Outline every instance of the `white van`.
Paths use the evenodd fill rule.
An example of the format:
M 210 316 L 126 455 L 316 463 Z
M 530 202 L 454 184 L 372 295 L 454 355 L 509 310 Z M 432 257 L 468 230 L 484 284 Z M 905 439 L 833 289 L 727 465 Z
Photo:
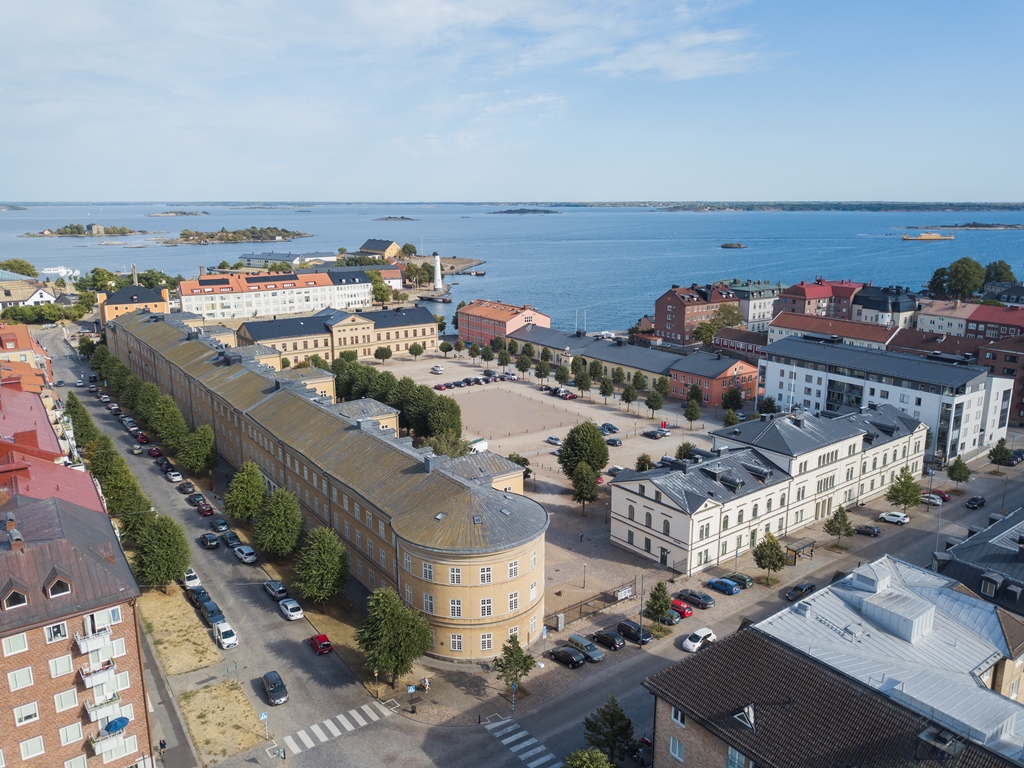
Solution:
M 488 451 L 488 445 L 487 441 L 482 438 L 470 442 L 470 451 L 473 453 L 482 453 Z

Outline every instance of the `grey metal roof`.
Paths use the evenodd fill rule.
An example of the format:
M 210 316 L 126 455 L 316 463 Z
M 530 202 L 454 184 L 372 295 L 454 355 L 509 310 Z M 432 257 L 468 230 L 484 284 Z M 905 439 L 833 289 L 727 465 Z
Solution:
M 313 334 L 329 332 L 322 319 L 314 315 L 310 317 L 291 318 L 278 320 L 252 321 L 244 323 L 239 328 L 244 328 L 249 337 L 255 341 L 306 336 Z
M 401 308 L 359 313 L 360 317 L 373 321 L 375 329 L 383 329 L 415 325 L 436 324 L 436 320 L 432 312 L 425 307 L 417 305 L 410 308 Z
M 378 418 L 384 416 L 389 416 L 400 412 L 392 407 L 371 398 L 362 398 L 355 400 L 343 402 L 330 405 L 330 409 L 350 419 L 371 418 Z
M 0 611 L 0 635 L 6 635 L 21 628 L 123 602 L 139 596 L 140 592 L 107 515 L 55 498 L 40 500 L 19 496 L 0 507 L 0 521 L 12 513 L 18 531 L 24 539 L 24 550 L 12 552 L 10 538 L 5 534 L 0 537 L 0 589 L 6 590 L 5 585 L 28 590 L 28 604 L 14 610 Z M 45 593 L 46 584 L 55 569 L 70 579 L 72 591 L 66 595 L 50 598 Z
M 145 304 L 149 303 L 164 302 L 163 296 L 160 293 L 140 285 L 129 285 L 114 292 L 106 296 L 105 303 L 113 305 L 139 303 Z
M 996 590 L 995 595 L 988 599 L 1008 610 L 1018 614 L 1024 613 L 1024 599 L 1024 551 L 1019 542 L 1024 533 L 1024 509 L 1018 509 L 1004 518 L 993 523 L 982 531 L 971 536 L 961 543 L 955 545 L 946 552 L 946 559 L 938 560 L 941 574 L 955 578 L 977 594 L 981 596 L 981 578 L 987 574 L 996 574 L 1006 580 Z
M 905 291 L 900 287 L 886 287 L 866 285 L 853 297 L 852 304 L 886 312 L 910 312 L 915 310 L 919 299 L 915 294 Z
M 812 341 L 800 338 L 789 337 L 775 342 L 765 349 L 769 359 L 788 358 L 832 366 L 840 366 L 876 374 L 928 382 L 942 386 L 959 387 L 988 374 L 988 369 L 979 366 L 935 361 L 914 355 Z
M 523 467 L 500 455 L 489 451 L 478 453 L 472 453 L 451 460 L 450 467 L 452 472 L 466 479 L 479 482 L 490 483 L 495 476 L 504 475 L 514 472 L 522 472 Z
M 367 239 L 360 248 L 360 251 L 366 252 L 371 251 L 385 251 L 395 241 L 391 241 L 379 239 Z

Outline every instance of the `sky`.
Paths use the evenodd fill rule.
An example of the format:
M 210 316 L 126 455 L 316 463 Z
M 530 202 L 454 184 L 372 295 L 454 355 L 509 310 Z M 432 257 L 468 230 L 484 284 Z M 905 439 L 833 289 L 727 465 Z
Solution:
M 0 4 L 0 201 L 607 201 L 774 200 L 1024 201 L 1024 45 L 1024 6 L 1014 0 L 967 4 L 940 0 L 832 2 L 785 0 L 677 2 L 610 0 L 348 0 L 291 2 L 194 0 L 163 2 L 16 0 Z

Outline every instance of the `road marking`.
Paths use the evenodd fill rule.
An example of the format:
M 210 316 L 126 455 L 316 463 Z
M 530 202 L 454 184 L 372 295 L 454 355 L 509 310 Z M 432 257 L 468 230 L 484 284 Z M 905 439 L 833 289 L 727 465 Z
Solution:
M 375 713 L 373 709 L 369 704 L 366 704 L 361 707 L 364 712 L 370 717 L 372 721 L 376 722 L 381 718 Z
M 503 735 L 514 731 L 520 728 L 519 724 L 513 723 L 512 725 L 501 730 L 492 733 L 495 737 L 499 737 Z
M 518 755 L 521 760 L 525 760 L 528 758 L 546 751 L 546 747 L 541 745 L 533 749 Z
M 328 741 L 328 737 L 324 733 L 322 729 L 318 725 L 314 724 L 310 726 L 310 730 L 317 736 L 321 743 Z
M 536 768 L 546 762 L 555 759 L 553 753 L 552 755 L 550 752 L 538 759 L 527 764 L 528 768 Z
M 525 730 L 520 730 L 519 732 L 512 735 L 501 740 L 503 744 L 508 744 L 521 738 L 525 737 L 529 735 Z
M 146 696 L 148 712 L 152 714 L 155 710 L 155 709 L 151 701 L 149 694 L 147 692 Z
M 374 701 L 375 704 L 385 717 L 389 717 L 393 715 L 393 712 L 378 701 Z
M 489 731 L 504 724 L 506 724 L 510 721 L 503 719 L 495 722 L 487 723 L 484 727 Z
M 520 743 L 512 746 L 509 750 L 515 753 L 527 747 L 537 743 L 537 739 L 532 737 L 526 741 Z
M 306 734 L 304 730 L 300 730 L 295 733 L 305 745 L 308 748 L 312 748 L 315 744 L 311 738 Z
M 331 733 L 333 737 L 337 738 L 341 735 L 341 731 L 334 724 L 331 720 L 324 720 L 323 724 Z
M 301 751 L 294 741 L 290 735 L 284 737 L 284 741 L 293 754 L 299 754 Z
M 360 727 L 366 725 L 367 723 L 360 715 L 355 709 L 350 710 L 348 714 L 353 718 Z
M 355 728 L 345 717 L 343 714 L 340 714 L 335 717 L 344 728 L 349 732 L 353 731 Z

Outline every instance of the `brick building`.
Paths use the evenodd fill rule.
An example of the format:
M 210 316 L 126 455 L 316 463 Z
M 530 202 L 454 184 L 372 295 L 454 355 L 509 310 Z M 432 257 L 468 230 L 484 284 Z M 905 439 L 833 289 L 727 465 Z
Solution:
M 675 397 L 685 399 L 690 387 L 695 383 L 702 389 L 704 406 L 721 407 L 724 395 L 732 388 L 739 388 L 744 399 L 752 399 L 756 396 L 757 378 L 757 366 L 738 359 L 728 357 L 721 354 L 697 351 L 688 355 L 675 358 L 670 367 L 670 377 L 672 384 L 671 394 Z
M 477 299 L 457 311 L 458 336 L 467 346 L 475 343 L 479 345 L 490 344 L 494 338 L 506 339 L 512 333 L 529 325 L 541 328 L 551 328 L 550 317 L 527 305 L 519 306 L 481 299 Z
M 718 309 L 724 305 L 731 305 L 739 309 L 740 299 L 738 295 L 722 285 L 712 285 L 700 286 L 694 283 L 689 288 L 673 285 L 671 289 L 658 298 L 655 303 L 654 333 L 661 338 L 681 344 L 691 343 L 693 330 L 701 323 L 710 321 Z
M 733 350 L 743 354 L 755 356 L 763 356 L 768 342 L 768 334 L 761 332 L 757 332 L 735 328 L 722 328 L 715 332 L 714 346 L 723 349 Z
M 832 281 L 819 277 L 809 284 L 805 281 L 792 285 L 780 292 L 773 310 L 775 316 L 782 312 L 844 319 L 851 319 L 854 315 L 853 300 L 864 284 L 846 280 Z

